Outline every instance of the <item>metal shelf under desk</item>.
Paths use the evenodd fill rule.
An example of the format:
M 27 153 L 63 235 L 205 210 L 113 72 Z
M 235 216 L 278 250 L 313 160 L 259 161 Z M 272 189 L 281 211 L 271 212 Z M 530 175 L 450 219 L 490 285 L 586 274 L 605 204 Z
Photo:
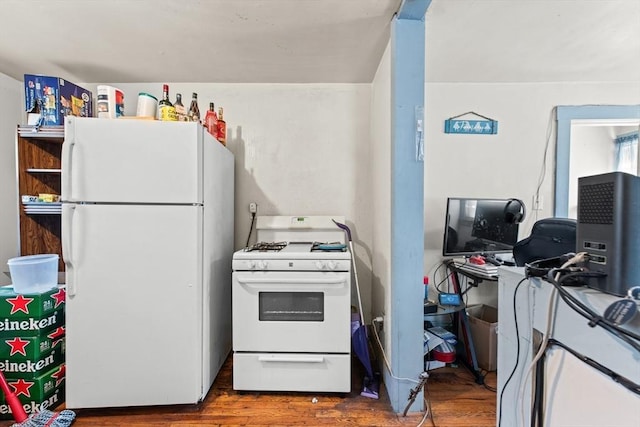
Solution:
M 465 352 L 465 356 L 460 359 L 471 372 L 474 376 L 477 384 L 484 384 L 484 376 L 478 366 L 474 342 L 471 334 L 470 325 L 465 305 L 461 304 L 462 308 L 453 313 L 457 318 L 454 324 L 459 325 L 462 332 L 462 340 Z M 498 282 L 498 275 L 493 276 L 489 274 L 477 273 L 468 268 L 464 268 L 464 266 L 457 264 L 452 260 L 444 262 L 451 275 L 454 292 L 459 296 L 462 302 L 464 294 L 472 287 L 476 287 L 484 281 Z M 460 284 L 460 274 L 471 280 L 469 288 L 462 292 Z

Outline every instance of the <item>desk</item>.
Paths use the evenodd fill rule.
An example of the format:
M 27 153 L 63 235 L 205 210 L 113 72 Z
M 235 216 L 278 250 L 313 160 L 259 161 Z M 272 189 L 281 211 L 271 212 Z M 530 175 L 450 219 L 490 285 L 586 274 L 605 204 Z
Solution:
M 474 269 L 464 264 L 456 263 L 453 259 L 445 262 L 447 268 L 451 274 L 453 289 L 459 296 L 462 302 L 464 294 L 472 287 L 477 287 L 481 282 L 486 280 L 494 282 L 498 281 L 497 273 L 494 275 Z M 462 341 L 466 358 L 461 359 L 463 363 L 467 366 L 474 376 L 477 384 L 484 384 L 484 376 L 481 372 L 478 366 L 474 342 L 471 333 L 468 316 L 466 310 L 460 310 L 456 315 L 457 319 L 454 323 L 458 325 L 462 335 Z M 459 275 L 462 275 L 471 280 L 470 287 L 463 292 L 461 289 Z

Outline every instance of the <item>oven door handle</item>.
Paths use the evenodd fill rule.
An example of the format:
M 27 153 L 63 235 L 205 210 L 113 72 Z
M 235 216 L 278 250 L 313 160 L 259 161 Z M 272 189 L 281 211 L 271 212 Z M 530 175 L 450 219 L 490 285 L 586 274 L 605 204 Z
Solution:
M 262 356 L 258 356 L 258 362 L 267 362 L 304 363 L 324 363 L 324 356 L 305 356 L 301 355 L 297 356 L 293 355 L 270 355 L 268 356 L 264 355 Z
M 281 279 L 273 278 L 262 278 L 258 279 L 244 278 L 238 278 L 238 283 L 255 286 L 262 284 L 266 285 L 281 284 L 308 284 L 325 285 L 337 287 L 346 283 L 348 279 L 344 278 L 328 279 L 315 279 L 307 278 L 289 279 L 279 278 Z

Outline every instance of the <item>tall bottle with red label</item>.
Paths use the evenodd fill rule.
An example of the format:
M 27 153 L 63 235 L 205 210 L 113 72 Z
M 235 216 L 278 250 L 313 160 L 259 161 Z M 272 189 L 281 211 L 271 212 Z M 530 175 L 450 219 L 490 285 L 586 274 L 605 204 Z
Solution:
M 218 137 L 218 132 L 217 128 L 218 124 L 218 119 L 213 102 L 211 102 L 205 116 L 205 126 L 210 134 L 217 139 Z
M 223 109 L 224 108 L 220 107 L 218 112 L 217 123 L 217 138 L 225 147 L 226 145 L 226 122 L 224 121 L 223 114 Z

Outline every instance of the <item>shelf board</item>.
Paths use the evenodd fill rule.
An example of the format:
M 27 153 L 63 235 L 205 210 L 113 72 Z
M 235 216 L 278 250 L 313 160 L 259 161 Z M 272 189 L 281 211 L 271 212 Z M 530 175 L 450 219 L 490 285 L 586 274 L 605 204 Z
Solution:
M 26 212 L 25 210 L 25 214 L 29 216 L 36 215 L 61 215 L 61 212 L 59 211 L 52 211 L 34 212 Z
M 64 139 L 64 126 L 40 126 L 40 127 L 32 125 L 18 125 L 18 132 L 19 136 L 26 138 L 57 138 Z
M 35 168 L 30 168 L 25 170 L 27 171 L 25 172 L 32 173 L 61 173 L 61 169 Z

